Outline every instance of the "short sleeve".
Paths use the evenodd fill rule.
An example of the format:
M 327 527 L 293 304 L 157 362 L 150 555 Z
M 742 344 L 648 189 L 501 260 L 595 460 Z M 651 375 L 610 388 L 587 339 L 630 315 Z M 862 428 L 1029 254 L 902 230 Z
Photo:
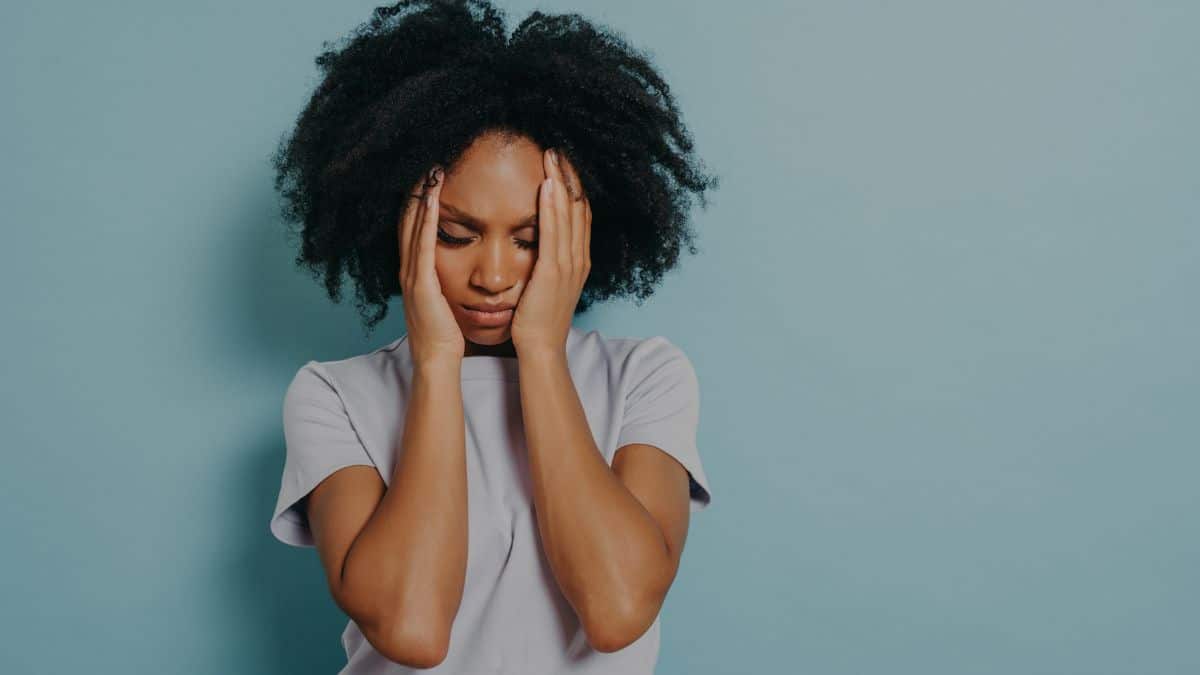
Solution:
M 277 539 L 292 546 L 316 547 L 302 502 L 316 485 L 340 468 L 353 465 L 374 465 L 352 424 L 343 401 L 323 367 L 317 361 L 309 361 L 298 371 L 286 391 L 283 404 L 283 428 L 286 447 L 285 460 L 278 498 L 270 524 L 270 531 Z
M 698 379 L 691 363 L 682 350 L 662 337 L 648 338 L 633 349 L 630 361 L 633 385 L 626 388 L 624 416 L 618 437 L 617 449 L 632 443 L 652 445 L 671 455 L 688 471 L 692 512 L 703 510 L 712 502 L 709 485 L 697 447 L 697 436 L 700 404 Z

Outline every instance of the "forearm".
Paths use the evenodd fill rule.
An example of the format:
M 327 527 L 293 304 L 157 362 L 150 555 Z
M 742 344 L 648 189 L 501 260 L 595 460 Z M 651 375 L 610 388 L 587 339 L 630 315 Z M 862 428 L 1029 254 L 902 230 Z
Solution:
M 565 353 L 553 352 L 519 356 L 520 391 L 535 510 L 544 551 L 561 590 L 581 618 L 590 637 L 635 623 L 651 623 L 669 583 L 670 558 L 665 538 L 656 522 L 607 464 L 591 433 L 586 416 L 568 369 Z
M 356 539 L 347 556 L 344 584 L 348 592 L 375 605 L 369 613 L 392 633 L 439 643 L 447 641 L 449 629 L 460 603 L 464 587 L 467 559 L 467 493 L 460 363 L 448 362 L 434 366 L 416 366 L 400 449 L 389 486 L 371 518 Z

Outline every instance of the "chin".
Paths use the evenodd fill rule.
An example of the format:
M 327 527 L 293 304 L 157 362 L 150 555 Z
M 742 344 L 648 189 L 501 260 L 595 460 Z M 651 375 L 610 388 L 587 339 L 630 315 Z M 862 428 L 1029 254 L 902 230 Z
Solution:
M 508 342 L 511 338 L 511 324 L 490 328 L 481 327 L 470 324 L 465 326 L 461 325 L 460 326 L 466 340 L 481 346 L 495 346 Z

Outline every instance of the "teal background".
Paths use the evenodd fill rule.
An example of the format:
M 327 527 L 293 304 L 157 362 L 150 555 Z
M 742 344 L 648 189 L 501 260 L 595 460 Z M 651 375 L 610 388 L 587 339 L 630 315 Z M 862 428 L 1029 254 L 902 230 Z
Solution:
M 1197 476 L 1200 471 L 1200 228 L 1200 4 L 1185 2 L 632 2 L 505 2 L 512 26 L 534 7 L 578 11 L 612 25 L 653 54 L 672 85 L 704 161 L 723 181 L 708 210 L 695 212 L 701 252 L 668 277 L 653 301 L 602 305 L 577 322 L 613 336 L 667 335 L 691 356 L 702 385 L 700 448 L 713 489 L 713 508 L 694 517 L 682 568 L 664 608 L 660 674 L 1179 674 L 1200 672 L 1200 517 Z M 0 673 L 335 673 L 344 661 L 338 637 L 345 620 L 328 598 L 315 551 L 287 548 L 267 533 L 284 456 L 280 408 L 287 381 L 306 360 L 343 358 L 381 346 L 404 332 L 400 311 L 365 338 L 350 300 L 337 307 L 290 261 L 267 158 L 316 83 L 315 54 L 369 16 L 371 2 L 20 2 L 0 7 L 0 201 L 4 202 L 0 271 L 4 322 L 0 351 L 4 467 L 0 474 Z

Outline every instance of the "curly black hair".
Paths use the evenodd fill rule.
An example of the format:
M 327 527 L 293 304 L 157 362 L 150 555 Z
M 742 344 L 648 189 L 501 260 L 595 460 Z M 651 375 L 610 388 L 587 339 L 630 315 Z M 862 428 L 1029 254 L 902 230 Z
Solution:
M 324 42 L 316 63 L 324 74 L 289 136 L 285 136 L 272 156 L 284 220 L 300 224 L 301 247 L 294 263 L 308 268 L 336 303 L 341 301 L 342 272 L 348 273 L 356 285 L 357 307 L 369 333 L 387 314 L 389 297 L 400 295 L 397 223 L 411 188 L 432 165 L 451 167 L 473 140 L 487 131 L 526 137 L 540 146 L 562 151 L 576 167 L 593 210 L 592 267 L 574 313 L 579 314 L 596 301 L 616 296 L 634 296 L 639 306 L 677 262 L 682 245 L 697 254 L 688 218 L 693 192 L 706 209 L 705 190 L 718 187 L 718 178 L 704 174 L 669 88 L 646 54 L 630 46 L 619 32 L 592 23 L 577 14 L 550 15 L 534 10 L 507 38 L 503 13 L 484 0 L 407 0 L 374 9 L 373 18 L 337 43 Z

